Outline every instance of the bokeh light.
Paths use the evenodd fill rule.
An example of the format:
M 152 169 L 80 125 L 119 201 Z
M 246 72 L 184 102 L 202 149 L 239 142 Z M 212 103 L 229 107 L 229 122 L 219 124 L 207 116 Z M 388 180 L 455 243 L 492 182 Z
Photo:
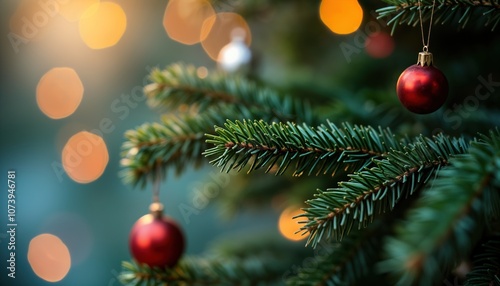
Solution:
M 354 32 L 358 29 L 361 24 L 363 17 L 363 11 L 360 5 L 357 0 L 322 0 L 320 7 L 320 17 L 323 23 L 333 32 L 339 34 L 349 34 Z
M 192 45 L 198 43 L 206 37 L 207 33 L 202 33 L 203 22 L 210 17 L 214 16 L 215 12 L 210 3 L 205 0 L 170 0 L 165 10 L 163 21 L 163 25 L 169 37 L 174 40 L 187 45 Z M 210 29 L 210 26 L 205 26 L 204 29 Z
M 232 39 L 231 42 L 222 48 L 219 54 L 217 61 L 220 67 L 224 70 L 228 72 L 234 72 L 246 66 L 250 63 L 251 59 L 251 52 L 247 45 L 246 45 L 244 41 L 245 37 L 245 31 L 238 27 L 232 31 L 231 36 Z
M 83 85 L 76 71 L 70 68 L 64 67 L 54 68 L 43 75 L 37 86 L 36 95 L 37 104 L 42 112 L 49 117 L 55 119 L 64 118 L 74 113 L 82 100 L 84 89 Z
M 232 41 L 232 32 L 236 29 L 241 28 L 244 32 L 244 43 L 249 47 L 251 43 L 251 32 L 245 19 L 238 14 L 229 12 L 222 12 L 224 13 L 219 13 L 209 18 L 204 22 L 202 30 L 202 47 L 212 60 L 217 60 L 219 54 L 222 48 Z
M 384 32 L 378 32 L 369 35 L 367 40 L 365 44 L 365 52 L 373 58 L 385 58 L 391 55 L 394 50 L 395 45 L 394 40 L 390 35 Z
M 75 22 L 81 19 L 85 12 L 89 15 L 92 14 L 89 12 L 95 12 L 99 6 L 93 4 L 99 4 L 100 0 L 80 0 L 74 1 L 66 1 L 60 4 L 60 9 L 59 13 L 67 20 L 71 22 Z M 90 7 L 94 10 L 87 11 Z M 53 1 L 56 2 L 58 1 Z
M 49 282 L 57 282 L 63 279 L 69 271 L 71 267 L 71 258 L 69 250 L 62 240 L 51 234 L 40 234 L 32 239 L 29 244 L 28 251 L 28 261 L 35 274 L 40 277 L 40 278 Z
M 293 219 L 293 217 L 304 212 L 297 206 L 291 206 L 283 210 L 279 218 L 278 225 L 280 233 L 287 239 L 293 241 L 297 241 L 305 239 L 307 237 L 300 233 L 296 233 L 300 228 L 300 224 L 298 223 L 298 219 Z
M 62 152 L 62 164 L 64 169 L 70 178 L 79 183 L 89 183 L 99 178 L 103 173 L 109 161 L 109 154 L 104 140 L 98 135 L 85 131 L 81 131 L 71 137 L 65 145 Z
M 93 5 L 84 12 L 79 23 L 79 29 L 81 37 L 87 46 L 93 49 L 101 49 L 113 46 L 119 41 L 125 32 L 127 24 L 126 14 L 119 4 L 108 2 L 102 2 Z
M 202 66 L 198 67 L 196 72 L 198 77 L 201 79 L 203 79 L 207 77 L 208 75 L 208 70 L 205 66 Z

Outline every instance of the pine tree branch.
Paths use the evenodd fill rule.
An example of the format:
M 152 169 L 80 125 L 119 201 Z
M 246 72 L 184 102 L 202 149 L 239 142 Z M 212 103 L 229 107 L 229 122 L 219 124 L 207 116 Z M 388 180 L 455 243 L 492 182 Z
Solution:
M 495 236 L 481 247 L 480 253 L 476 255 L 473 262 L 474 266 L 472 270 L 467 274 L 465 286 L 490 286 L 494 285 L 499 286 L 500 284 L 500 236 Z
M 297 275 L 287 280 L 287 285 L 301 286 L 316 285 L 356 285 L 356 281 L 368 273 L 378 258 L 379 247 L 384 237 L 387 233 L 387 227 L 379 221 L 370 225 L 367 229 L 355 231 L 340 243 L 336 243 L 334 247 L 326 247 L 322 243 L 321 250 L 306 267 L 302 268 Z
M 205 257 L 183 257 L 174 268 L 151 268 L 146 265 L 139 265 L 134 262 L 123 262 L 123 270 L 120 276 L 121 282 L 126 285 L 184 285 L 188 286 L 215 285 L 282 285 L 283 273 L 288 270 L 291 264 L 300 262 L 306 255 L 305 249 L 295 244 L 289 243 L 278 237 L 260 234 L 258 237 L 246 234 L 245 237 L 236 237 L 225 239 L 214 245 Z
M 295 163 L 294 176 L 327 174 L 333 176 L 340 167 L 350 170 L 357 170 L 369 163 L 371 158 L 384 156 L 392 149 L 401 149 L 401 140 L 397 138 L 388 130 L 376 130 L 370 127 L 358 126 L 353 127 L 346 123 L 341 128 L 330 122 L 326 125 L 322 125 L 316 128 L 310 127 L 305 124 L 299 125 L 292 123 L 277 123 L 269 124 L 263 121 L 227 121 L 223 127 L 215 127 L 216 135 L 207 134 L 207 142 L 216 145 L 203 153 L 208 157 L 216 157 L 210 163 L 226 171 L 233 169 L 242 170 L 247 164 L 251 164 L 248 172 L 262 168 L 267 168 L 266 173 L 275 168 L 277 175 L 283 174 L 291 164 Z
M 267 263 L 278 263 L 279 261 L 269 259 L 264 261 L 261 259 L 247 259 L 243 261 L 236 259 L 215 259 L 185 258 L 174 269 L 152 269 L 147 266 L 134 263 L 124 262 L 123 265 L 124 271 L 120 276 L 120 281 L 125 285 L 176 285 L 180 286 L 233 285 L 257 285 L 257 283 L 272 283 L 280 273 L 273 273 L 272 268 L 268 267 Z
M 270 89 L 259 87 L 255 84 L 239 76 L 220 72 L 211 72 L 200 76 L 195 67 L 181 64 L 172 64 L 163 70 L 155 69 L 151 72 L 150 78 L 153 82 L 144 88 L 150 106 L 166 108 L 172 110 L 187 105 L 198 110 L 198 112 L 203 112 L 209 108 L 231 105 L 242 115 L 247 114 L 261 115 L 252 118 L 267 118 L 271 121 L 297 121 L 312 122 L 316 120 L 307 101 L 283 96 Z
M 324 238 L 334 238 L 341 241 L 343 236 L 349 233 L 352 227 L 356 224 L 358 228 L 365 227 L 377 215 L 388 210 L 392 210 L 399 200 L 406 198 L 425 185 L 435 172 L 447 165 L 450 156 L 463 153 L 467 150 L 467 145 L 463 140 L 450 138 L 440 135 L 432 139 L 421 136 L 415 142 L 405 147 L 403 151 L 395 150 L 387 154 L 384 159 L 376 160 L 377 166 L 351 175 L 350 181 L 338 183 L 339 187 L 320 192 L 315 198 L 306 202 L 310 206 L 304 210 L 307 212 L 298 217 L 308 218 L 301 230 L 305 233 L 309 233 L 307 244 L 315 247 Z
M 468 256 L 479 238 L 483 230 L 493 219 L 497 219 L 500 215 L 500 198 L 498 194 L 500 187 L 500 133 L 492 132 L 489 138 L 483 136 L 478 142 L 472 142 L 467 153 L 455 156 L 449 160 L 450 166 L 441 170 L 430 188 L 425 191 L 406 219 L 397 230 L 395 237 L 386 241 L 385 248 L 388 259 L 380 263 L 380 270 L 397 275 L 399 285 L 431 285 L 436 282 L 449 272 L 461 260 Z
M 433 24 L 458 23 L 459 27 L 464 28 L 469 22 L 476 22 L 485 26 L 491 26 L 492 32 L 500 21 L 500 2 L 497 0 L 436 0 L 436 4 L 434 13 Z M 392 6 L 377 9 L 380 18 L 384 17 L 389 18 L 387 25 L 393 25 L 392 33 L 398 24 L 405 24 L 415 26 L 420 22 L 419 17 L 419 5 L 418 0 L 382 0 Z M 422 16 L 425 21 L 429 20 L 431 15 L 433 0 L 421 0 L 421 6 Z
M 125 182 L 135 185 L 140 184 L 143 188 L 150 178 L 153 181 L 158 174 L 158 168 L 162 174 L 163 179 L 168 166 L 175 166 L 178 173 L 182 172 L 185 168 L 189 166 L 186 162 L 194 163 L 195 167 L 205 161 L 201 155 L 202 151 L 209 147 L 205 140 L 204 135 L 208 130 L 212 130 L 214 125 L 225 120 L 225 114 L 221 114 L 214 112 L 207 112 L 203 114 L 194 116 L 190 115 L 186 115 L 182 117 L 173 116 L 165 117 L 162 123 L 143 124 L 143 125 L 134 130 L 130 130 L 125 133 L 127 140 L 122 147 L 122 157 L 121 164 L 124 168 L 121 173 Z

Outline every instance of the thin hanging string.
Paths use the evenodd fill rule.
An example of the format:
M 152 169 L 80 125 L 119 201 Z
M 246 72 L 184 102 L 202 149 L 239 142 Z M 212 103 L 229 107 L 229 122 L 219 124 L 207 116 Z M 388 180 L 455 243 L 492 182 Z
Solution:
M 159 166 L 157 166 L 156 173 L 156 178 L 154 179 L 153 186 L 153 202 L 155 203 L 160 201 L 159 196 L 160 187 L 161 175 L 161 171 Z
M 427 40 L 427 44 L 425 41 L 424 30 L 423 26 L 422 11 L 422 5 L 420 0 L 418 0 L 419 8 L 418 7 L 419 12 L 420 24 L 421 28 L 422 40 L 423 46 L 423 50 L 424 52 L 428 52 L 428 47 L 429 49 L 431 31 L 433 20 L 434 11 L 435 5 L 435 0 L 433 0 L 433 4 L 431 12 L 429 28 Z

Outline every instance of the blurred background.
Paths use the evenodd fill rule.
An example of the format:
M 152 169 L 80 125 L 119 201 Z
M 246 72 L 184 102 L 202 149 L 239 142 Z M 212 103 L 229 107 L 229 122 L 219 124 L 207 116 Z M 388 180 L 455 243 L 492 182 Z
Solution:
M 453 95 L 441 111 L 428 116 L 415 116 L 401 108 L 394 91 L 395 82 L 402 70 L 414 63 L 421 48 L 420 30 L 408 27 L 398 28 L 392 38 L 384 21 L 372 16 L 375 9 L 385 5 L 380 1 L 344 1 L 351 6 L 319 8 L 322 1 L 277 1 L 272 6 L 266 1 L 211 1 L 192 0 L 178 1 L 152 0 L 144 2 L 130 0 L 110 1 L 24 0 L 1 2 L 0 130 L 2 189 L 0 211 L 1 285 L 119 285 L 117 278 L 123 260 L 129 260 L 128 235 L 133 223 L 147 212 L 151 197 L 151 186 L 141 189 L 124 184 L 120 177 L 121 146 L 125 132 L 146 122 L 159 121 L 161 114 L 148 108 L 143 92 L 150 69 L 180 62 L 196 65 L 200 78 L 210 70 L 223 68 L 230 72 L 241 63 L 247 66 L 247 75 L 257 81 L 294 96 L 308 96 L 314 104 L 326 106 L 334 119 L 389 126 L 409 134 L 432 134 L 443 130 L 453 134 L 490 128 L 485 122 L 498 122 L 497 105 L 493 104 L 484 112 L 469 112 L 466 106 L 460 108 L 456 105 L 475 92 L 479 77 L 498 76 L 498 56 L 480 52 L 487 44 L 491 52 L 500 50 L 500 42 L 489 34 L 471 29 L 458 33 L 441 26 L 435 27 L 431 47 L 437 65 L 447 74 Z M 279 215 L 289 218 L 295 212 L 285 207 L 311 196 L 314 187 L 305 192 L 292 181 L 281 186 L 294 186 L 295 197 L 275 196 L 273 200 L 258 201 L 261 207 L 257 213 L 251 209 L 231 210 L 232 219 L 224 219 L 216 206 L 219 194 L 229 193 L 241 183 L 233 176 L 219 177 L 217 169 L 207 165 L 176 176 L 172 172 L 161 185 L 161 200 L 165 205 L 166 213 L 176 219 L 184 230 L 187 241 L 187 254 L 200 254 L 215 240 L 233 232 L 279 233 Z M 16 171 L 16 279 L 7 278 L 7 194 L 5 187 L 8 169 Z M 198 194 L 215 182 L 215 195 L 200 202 Z M 232 42 L 234 55 L 220 56 L 221 49 Z M 88 154 L 85 167 L 79 168 L 79 153 Z M 349 16 L 338 22 L 334 11 L 344 11 Z M 45 249 L 55 249 L 61 256 L 52 258 Z M 286 232 L 290 220 L 283 220 L 281 231 Z M 55 261 L 58 268 L 45 269 Z M 85 144 L 93 141 L 94 147 Z

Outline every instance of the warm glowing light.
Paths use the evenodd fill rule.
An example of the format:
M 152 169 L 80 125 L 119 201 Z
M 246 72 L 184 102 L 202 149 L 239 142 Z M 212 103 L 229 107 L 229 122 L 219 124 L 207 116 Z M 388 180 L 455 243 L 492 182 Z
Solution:
M 208 75 L 208 69 L 206 67 L 202 66 L 198 67 L 196 72 L 198 77 L 202 79 L 206 78 Z
M 245 32 L 242 28 L 237 28 L 231 32 L 231 39 L 232 38 L 231 42 L 222 48 L 218 56 L 217 62 L 222 69 L 228 72 L 234 72 L 240 69 L 250 63 L 251 57 L 251 52 L 247 45 L 246 45 L 244 41 Z
M 323 23 L 333 32 L 339 34 L 349 34 L 354 32 L 358 29 L 361 24 L 363 16 L 363 11 L 360 5 L 357 0 L 322 0 L 320 7 L 320 17 Z
M 64 118 L 74 113 L 82 100 L 84 89 L 81 81 L 77 73 L 73 69 L 65 67 L 60 68 L 53 68 L 43 75 L 38 84 L 36 92 L 36 97 L 37 103 L 42 112 L 49 117 L 55 119 Z
M 51 234 L 42 234 L 35 237 L 30 241 L 28 249 L 28 261 L 35 274 L 41 278 L 49 282 L 57 282 L 63 279 L 69 271 L 71 266 L 71 258 L 70 253 L 67 247 L 61 239 Z
M 90 14 L 90 12 L 95 12 L 99 6 L 93 4 L 99 4 L 100 0 L 79 0 L 67 1 L 67 0 L 61 5 L 59 13 L 68 21 L 73 22 L 80 20 L 84 13 Z M 94 10 L 87 11 L 90 7 Z M 58 1 L 53 1 L 56 2 Z
M 121 39 L 126 29 L 127 21 L 125 13 L 119 4 L 108 2 L 101 2 L 93 5 L 84 12 L 80 21 L 79 28 L 81 37 L 88 47 L 95 49 L 101 49 L 113 46 Z
M 365 50 L 367 54 L 374 58 L 385 58 L 392 54 L 395 45 L 393 38 L 389 34 L 382 32 L 377 32 L 379 33 L 374 33 L 369 36 L 366 42 L 365 46 Z
M 202 33 L 203 24 L 206 19 L 215 15 L 215 12 L 210 3 L 205 0 L 170 0 L 165 10 L 163 21 L 163 25 L 170 38 L 183 44 L 192 45 L 197 43 L 204 39 L 203 36 L 206 37 L 206 33 Z M 205 28 L 210 29 L 210 27 L 206 27 Z
M 65 145 L 62 152 L 62 164 L 64 169 L 70 178 L 79 183 L 89 183 L 99 178 L 104 171 L 108 163 L 109 157 L 106 145 L 103 139 L 99 136 L 90 132 L 82 131 L 72 136 Z
M 300 229 L 300 225 L 297 219 L 293 219 L 293 217 L 304 212 L 299 208 L 301 207 L 293 206 L 285 209 L 281 214 L 279 218 L 278 226 L 280 232 L 286 239 L 294 241 L 298 241 L 307 238 L 299 233 L 295 233 Z
M 240 28 L 244 33 L 244 43 L 248 46 L 250 46 L 251 40 L 251 32 L 244 18 L 235 13 L 225 12 L 223 13 L 219 13 L 209 18 L 204 22 L 202 30 L 202 45 L 206 53 L 214 60 L 216 60 L 222 48 L 232 41 L 232 32 L 236 29 Z

